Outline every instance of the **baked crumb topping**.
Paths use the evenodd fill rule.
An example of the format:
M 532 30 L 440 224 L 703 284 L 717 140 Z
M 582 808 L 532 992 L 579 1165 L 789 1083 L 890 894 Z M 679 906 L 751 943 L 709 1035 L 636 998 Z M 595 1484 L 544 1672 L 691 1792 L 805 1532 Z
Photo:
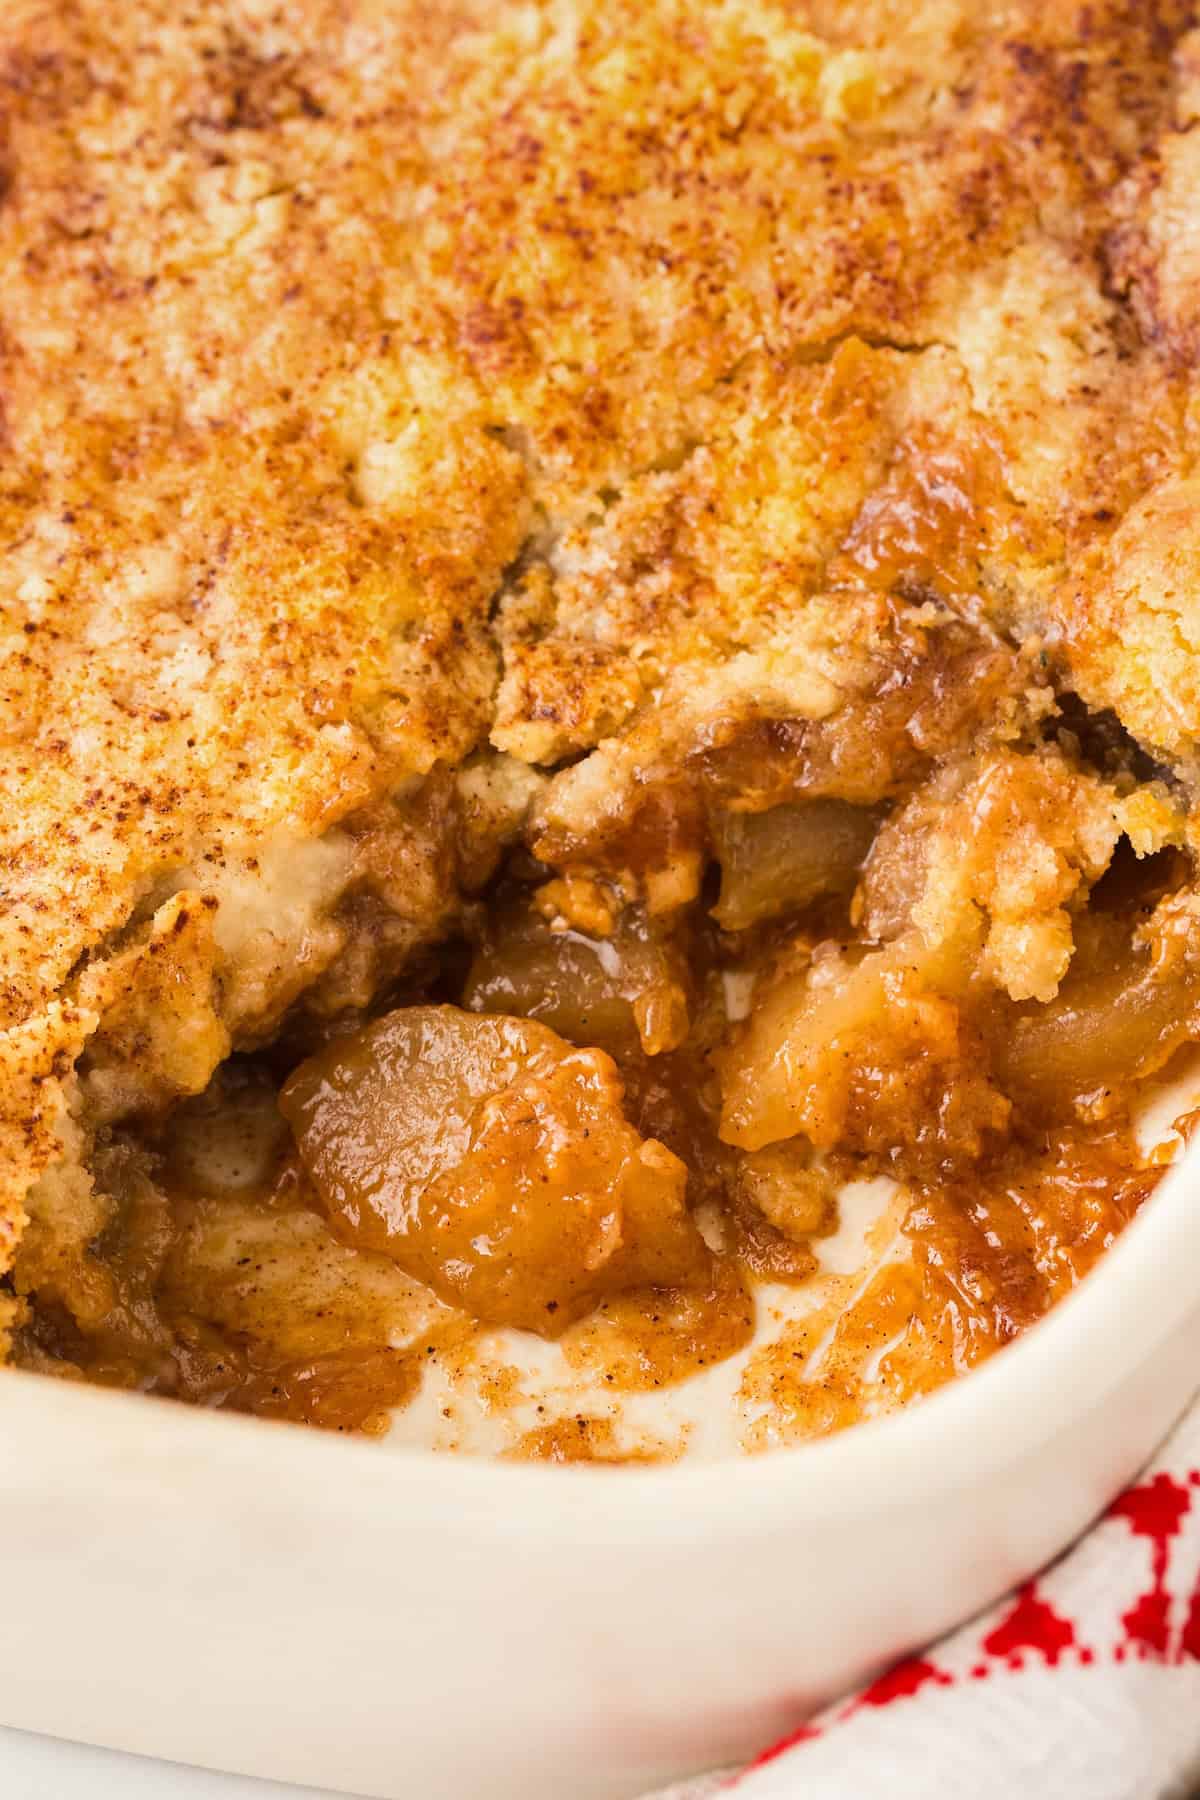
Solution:
M 1200 287 L 1195 209 L 1200 30 L 1179 0 L 500 0 L 8 1 L 0 28 L 0 1318 L 19 1363 L 349 1428 L 381 1429 L 430 1352 L 469 1360 L 480 1323 L 540 1331 L 617 1388 L 668 1382 L 747 1347 L 763 1283 L 808 1283 L 833 1322 L 854 1311 L 818 1266 L 844 1179 L 898 1180 L 910 1255 L 859 1338 L 837 1324 L 839 1402 L 778 1401 L 797 1430 L 826 1429 L 928 1387 L 1002 1342 L 1086 1270 L 1154 1183 L 1130 1135 L 1138 1088 L 1197 1037 L 1196 764 L 1200 722 L 1200 489 L 1194 472 Z M 609 1420 L 525 1428 L 529 1455 L 623 1460 Z M 885 1326 L 905 1337 L 890 1376 L 864 1349 Z M 196 1149 L 203 1136 L 247 1150 L 235 1176 Z M 784 1393 L 755 1350 L 745 1394 Z

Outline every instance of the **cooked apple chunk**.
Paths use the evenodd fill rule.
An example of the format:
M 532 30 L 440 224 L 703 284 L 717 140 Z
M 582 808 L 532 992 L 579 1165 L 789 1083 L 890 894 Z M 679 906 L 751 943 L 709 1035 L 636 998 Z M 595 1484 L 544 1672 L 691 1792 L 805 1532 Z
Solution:
M 722 812 L 713 823 L 722 885 L 713 916 L 725 930 L 739 931 L 787 912 L 800 910 L 825 896 L 846 893 L 851 889 L 878 825 L 878 811 L 831 798 L 777 806 L 762 814 Z
M 340 1237 L 354 1246 L 383 1252 L 446 1299 L 486 1322 L 516 1326 L 553 1338 L 606 1294 L 645 1284 L 684 1285 L 707 1274 L 711 1258 L 685 1207 L 686 1166 L 660 1142 L 642 1138 L 625 1119 L 617 1065 L 601 1050 L 578 1050 L 535 1020 L 471 1015 L 451 1006 L 400 1009 L 302 1064 L 283 1089 L 281 1105 L 296 1135 L 300 1154 Z
M 941 1172 L 978 1157 L 987 1133 L 1006 1126 L 1010 1103 L 990 1082 L 975 1032 L 954 994 L 967 981 L 969 947 L 961 943 L 931 951 L 915 931 L 884 948 L 856 956 L 826 942 L 808 958 L 801 947 L 756 1001 L 748 1022 L 724 1054 L 721 1136 L 728 1142 L 752 1152 L 801 1134 L 820 1150 L 839 1148 L 891 1160 L 907 1171 Z
M 1070 972 L 1050 1005 L 1023 1008 L 995 1034 L 993 1061 L 998 1077 L 1026 1114 L 1045 1122 L 1077 1116 L 1101 1119 L 1126 1108 L 1129 1083 L 1157 1073 L 1183 1045 L 1194 1040 L 1200 1019 L 1200 956 L 1196 944 L 1197 896 L 1185 890 L 1162 899 L 1149 918 L 1132 930 L 1121 915 L 1090 914 L 1080 921 L 1078 950 Z

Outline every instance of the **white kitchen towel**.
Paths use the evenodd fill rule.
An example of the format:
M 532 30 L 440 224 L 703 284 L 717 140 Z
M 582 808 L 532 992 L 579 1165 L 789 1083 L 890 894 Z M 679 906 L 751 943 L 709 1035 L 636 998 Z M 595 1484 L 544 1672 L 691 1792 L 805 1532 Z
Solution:
M 827 1709 L 742 1769 L 674 1786 L 655 1800 L 704 1800 L 731 1792 L 740 1800 L 923 1800 L 936 1791 L 991 1800 L 1180 1800 L 1200 1793 L 1200 1405 L 1179 1426 L 1158 1458 L 1070 1551 L 1015 1594 L 931 1648 L 899 1664 L 870 1686 Z

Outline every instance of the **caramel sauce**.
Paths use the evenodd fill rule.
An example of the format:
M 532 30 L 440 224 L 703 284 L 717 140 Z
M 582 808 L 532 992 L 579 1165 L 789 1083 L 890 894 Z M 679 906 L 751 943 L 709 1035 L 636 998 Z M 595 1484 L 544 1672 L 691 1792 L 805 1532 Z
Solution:
M 623 1465 L 654 1463 L 665 1459 L 653 1449 L 621 1449 L 612 1421 L 606 1418 L 579 1414 L 533 1429 L 522 1436 L 507 1454 L 514 1460 L 570 1464 L 582 1463 Z
M 412 1398 L 421 1380 L 420 1359 L 382 1349 L 353 1351 L 274 1369 L 257 1370 L 247 1366 L 232 1389 L 221 1396 L 221 1403 L 237 1411 L 338 1431 L 380 1436 L 387 1432 L 393 1413 Z
M 564 1337 L 562 1347 L 569 1365 L 598 1374 L 604 1382 L 621 1391 L 636 1392 L 673 1385 L 745 1348 L 752 1338 L 755 1324 L 754 1302 L 734 1261 L 719 1259 L 709 1284 L 626 1293 L 604 1301 Z
M 1049 1145 L 1012 1145 L 994 1165 L 969 1183 L 924 1186 L 906 1204 L 902 1196 L 869 1234 L 866 1274 L 819 1278 L 819 1300 L 811 1313 L 754 1353 L 743 1377 L 741 1397 L 751 1418 L 743 1442 L 751 1451 L 828 1434 L 917 1399 L 978 1364 L 1031 1325 L 1090 1271 L 1151 1193 L 1164 1170 L 1143 1161 L 1127 1127 L 1101 1131 L 1071 1130 Z
M 153 1313 L 152 1329 L 131 1327 L 127 1315 L 115 1315 L 102 1333 L 81 1334 L 70 1319 L 52 1306 L 38 1307 L 20 1336 L 18 1361 L 28 1368 L 117 1388 L 134 1389 L 195 1404 L 339 1431 L 376 1436 L 386 1433 L 393 1413 L 410 1400 L 420 1384 L 423 1358 L 379 1346 L 348 1349 L 324 1355 L 275 1362 L 265 1349 L 209 1328 L 189 1314 L 176 1315 L 169 1304 L 142 1299 L 142 1316 Z

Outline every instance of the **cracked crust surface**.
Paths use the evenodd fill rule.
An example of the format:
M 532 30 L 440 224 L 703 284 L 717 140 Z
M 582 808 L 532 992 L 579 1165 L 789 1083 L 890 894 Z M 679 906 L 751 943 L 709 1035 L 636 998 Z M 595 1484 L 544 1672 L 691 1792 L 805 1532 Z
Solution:
M 1191 8 L 1177 1 L 731 0 L 420 4 L 415 0 L 10 1 L 0 22 L 0 753 L 0 1269 L 20 1229 L 29 1184 L 61 1150 L 75 1063 L 93 1114 L 200 1090 L 229 1043 L 261 1041 L 305 988 L 361 1001 L 445 924 L 472 828 L 472 870 L 535 803 L 535 830 L 601 831 L 629 780 L 765 717 L 820 725 L 864 682 L 897 603 L 1026 646 L 1001 685 L 1012 718 L 1038 713 L 1027 692 L 1049 673 L 1187 771 L 1197 743 L 1193 366 L 1200 309 L 1191 172 L 1200 60 Z M 481 794 L 491 781 L 516 795 L 471 826 L 447 773 L 465 761 Z M 688 893 L 688 870 L 658 887 L 666 902 Z M 169 964 L 177 1013 L 156 1003 Z

